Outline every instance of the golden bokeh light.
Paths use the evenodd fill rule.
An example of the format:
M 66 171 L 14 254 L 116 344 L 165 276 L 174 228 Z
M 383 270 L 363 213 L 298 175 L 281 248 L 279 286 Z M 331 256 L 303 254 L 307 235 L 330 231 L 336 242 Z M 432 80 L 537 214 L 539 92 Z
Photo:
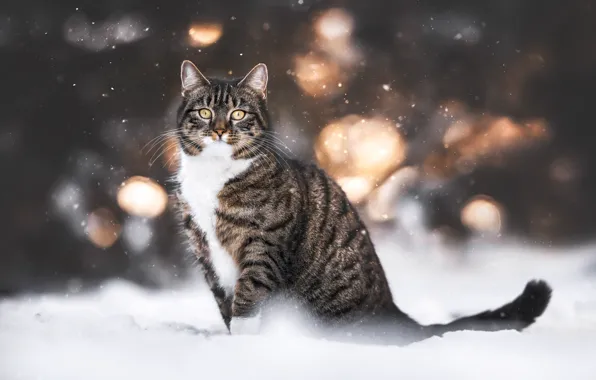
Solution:
M 378 118 L 365 119 L 356 115 L 350 115 L 332 122 L 322 130 L 315 143 L 315 154 L 318 162 L 333 178 L 342 178 L 351 191 L 346 191 L 351 201 L 360 201 L 361 194 L 367 194 L 379 183 L 385 180 L 404 161 L 406 154 L 406 144 L 399 132 L 392 124 L 385 120 Z
M 453 145 L 468 137 L 473 133 L 473 129 L 471 125 L 467 122 L 462 120 L 458 120 L 450 125 L 445 133 L 443 137 L 443 144 L 446 149 Z
M 501 166 L 507 163 L 508 153 L 521 150 L 533 145 L 543 143 L 551 139 L 551 133 L 544 119 L 536 119 L 517 122 L 507 117 L 498 117 L 490 115 L 474 115 L 468 112 L 458 103 L 451 102 L 440 107 L 439 113 L 453 120 L 445 132 L 442 139 L 443 150 L 435 150 L 425 158 L 423 165 L 426 174 L 444 178 L 459 173 L 468 173 L 478 166 L 483 165 Z
M 419 176 L 419 172 L 417 168 L 411 166 L 407 166 L 397 170 L 381 185 L 375 189 L 368 198 L 366 206 L 366 211 L 369 218 L 373 221 L 380 222 L 394 219 L 396 216 L 396 204 L 398 200 L 410 186 L 418 180 Z
M 345 175 L 360 175 L 383 179 L 393 170 L 397 168 L 405 158 L 406 150 L 406 144 L 399 132 L 392 124 L 385 120 L 379 118 L 365 119 L 356 115 L 349 115 L 341 119 L 332 122 L 322 130 L 315 143 L 315 152 L 320 164 L 332 173 L 344 170 L 349 171 Z
M 539 139 L 546 139 L 551 137 L 549 129 L 547 126 L 546 120 L 542 119 L 534 119 L 525 122 L 524 125 L 527 132 L 528 137 Z
M 340 68 L 337 64 L 318 55 L 310 53 L 295 58 L 295 75 L 297 83 L 304 92 L 313 97 L 325 95 L 333 95 L 344 92 L 342 88 L 338 83 L 342 83 L 343 79 Z
M 505 117 L 501 117 L 494 122 L 489 130 L 493 135 L 493 139 L 502 141 L 506 144 L 512 141 L 518 140 L 522 138 L 524 134 L 521 128 L 509 118 Z
M 168 201 L 168 197 L 164 188 L 151 179 L 140 176 L 135 176 L 128 179 L 121 187 L 118 192 L 117 199 L 119 205 L 123 210 L 132 215 L 150 218 L 154 218 L 162 214 L 166 209 Z
M 348 157 L 348 153 L 345 140 L 347 140 L 347 135 L 345 126 L 340 123 L 332 123 L 325 127 L 321 132 L 317 140 L 319 147 L 315 147 L 315 154 L 319 162 L 325 162 L 327 166 L 334 165 L 340 165 L 343 163 L 347 163 Z
M 345 39 L 351 36 L 354 24 L 353 18 L 346 10 L 339 8 L 333 8 L 328 10 L 327 10 L 318 17 L 315 22 L 315 30 L 318 36 L 319 37 L 328 40 L 332 40 Z
M 350 201 L 356 204 L 362 202 L 365 198 L 374 188 L 374 183 L 370 180 L 364 177 L 353 176 L 355 177 L 341 177 L 336 180 Z
M 405 159 L 405 143 L 398 131 L 393 125 L 379 119 L 363 119 L 352 125 L 348 131 L 348 137 L 347 141 L 352 159 L 352 163 L 357 171 L 361 173 L 366 173 L 380 179 L 386 174 L 388 170 L 393 169 Z
M 468 201 L 461 211 L 461 220 L 464 225 L 474 231 L 480 233 L 486 233 L 497 234 L 501 232 L 504 224 L 504 211 L 501 205 L 490 197 L 482 195 L 481 196 L 477 196 Z
M 112 211 L 105 208 L 99 208 L 89 214 L 86 225 L 86 234 L 91 243 L 100 248 L 108 248 L 114 244 L 119 237 L 121 231 L 121 227 Z
M 456 159 L 453 155 L 447 154 L 442 154 L 438 152 L 432 152 L 426 156 L 422 164 L 422 167 L 426 175 L 433 177 L 440 178 L 445 178 L 449 177 L 454 174 L 456 167 Z M 456 168 L 463 171 L 461 166 Z
M 195 47 L 205 47 L 213 44 L 217 42 L 220 38 L 223 33 L 223 29 L 221 25 L 222 24 L 213 23 L 209 24 L 196 24 L 190 27 L 188 32 L 190 44 Z
M 334 62 L 338 62 L 344 72 L 350 73 L 355 70 L 354 66 L 359 62 L 361 62 L 363 57 L 361 49 L 349 39 L 344 40 L 334 40 L 330 41 L 326 40 L 318 40 L 316 44 L 317 49 L 323 52 Z
M 353 65 L 361 61 L 363 57 L 361 49 L 353 42 L 351 37 L 354 26 L 354 19 L 346 10 L 339 8 L 334 8 L 326 11 L 321 14 L 315 19 L 314 24 L 315 38 L 313 42 L 313 50 L 322 52 L 334 62 L 338 63 L 346 72 L 353 72 Z
M 477 128 L 472 138 L 466 140 L 460 145 L 458 149 L 463 156 L 480 156 L 522 146 L 538 139 L 541 140 L 549 136 L 546 126 L 543 122 L 537 121 L 529 123 L 520 124 L 513 122 L 510 118 L 504 117 L 495 118 L 490 117 L 479 120 L 479 128 Z

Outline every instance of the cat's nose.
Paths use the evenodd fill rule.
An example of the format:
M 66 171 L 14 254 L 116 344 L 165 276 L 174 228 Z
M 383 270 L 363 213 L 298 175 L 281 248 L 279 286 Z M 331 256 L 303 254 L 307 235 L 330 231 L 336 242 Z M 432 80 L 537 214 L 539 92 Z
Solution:
M 220 118 L 219 118 L 215 120 L 215 124 L 213 127 L 213 131 L 212 136 L 213 140 L 222 140 L 224 135 L 227 131 L 227 127 L 224 120 Z
M 213 140 L 222 140 L 223 136 L 226 132 L 226 129 L 214 129 L 212 135 Z

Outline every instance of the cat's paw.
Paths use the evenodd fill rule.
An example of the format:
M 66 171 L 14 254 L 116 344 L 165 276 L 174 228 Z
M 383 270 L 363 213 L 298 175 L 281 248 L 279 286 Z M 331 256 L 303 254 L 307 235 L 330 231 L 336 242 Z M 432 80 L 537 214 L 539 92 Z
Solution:
M 252 317 L 235 317 L 231 318 L 230 331 L 232 335 L 255 335 L 259 333 L 260 327 L 260 315 Z

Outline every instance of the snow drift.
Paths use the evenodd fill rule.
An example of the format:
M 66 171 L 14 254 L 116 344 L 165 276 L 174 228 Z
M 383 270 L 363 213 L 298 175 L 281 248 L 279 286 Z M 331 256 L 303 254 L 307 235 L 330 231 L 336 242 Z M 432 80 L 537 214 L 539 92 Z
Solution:
M 443 338 L 434 338 L 403 348 L 336 343 L 307 337 L 285 319 L 259 336 L 226 336 L 216 306 L 208 290 L 200 281 L 182 289 L 151 292 L 123 282 L 109 282 L 96 292 L 76 295 L 37 295 L 0 302 L 0 380 L 25 379 L 192 379 L 205 378 L 228 379 L 330 379 L 504 379 L 593 379 L 596 375 L 596 283 L 587 270 L 596 257 L 590 254 L 591 248 L 562 252 L 507 247 L 474 249 L 465 263 L 438 254 L 407 254 L 395 243 L 381 242 L 379 250 L 398 306 L 422 323 L 448 322 L 456 315 L 476 312 L 502 304 L 518 294 L 528 279 L 545 278 L 554 288 L 552 303 L 542 318 L 522 333 L 507 331 L 494 333 L 474 332 L 447 333 Z

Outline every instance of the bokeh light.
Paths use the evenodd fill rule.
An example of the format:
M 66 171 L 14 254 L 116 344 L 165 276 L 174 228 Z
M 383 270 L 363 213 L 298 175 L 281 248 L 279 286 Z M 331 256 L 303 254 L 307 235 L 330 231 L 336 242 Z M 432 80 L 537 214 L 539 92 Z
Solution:
M 204 47 L 209 46 L 215 43 L 219 40 L 223 33 L 223 28 L 221 24 L 215 23 L 211 23 L 207 24 L 196 24 L 190 27 L 188 32 L 190 44 L 195 47 Z
M 340 66 L 332 61 L 324 58 L 320 55 L 312 53 L 295 57 L 295 65 L 294 69 L 297 82 L 301 89 L 310 96 L 332 95 L 344 92 L 342 85 L 342 76 Z
M 349 152 L 352 158 L 352 163 L 354 166 L 354 170 L 371 175 L 376 178 L 383 178 L 391 169 L 400 164 L 405 159 L 406 149 L 405 143 L 398 131 L 393 125 L 383 120 L 377 118 L 375 119 L 362 119 L 358 122 L 352 125 L 347 132 L 348 139 L 347 140 Z
M 450 125 L 444 135 L 443 140 L 443 144 L 446 149 L 453 145 L 470 136 L 473 132 L 473 128 L 468 121 L 458 120 Z
M 559 157 L 552 162 L 549 168 L 549 172 L 550 178 L 554 181 L 562 184 L 565 183 L 572 183 L 581 176 L 582 172 L 581 164 L 577 160 L 572 157 Z
M 351 190 L 348 194 L 351 200 L 361 199 L 366 189 L 372 190 L 376 184 L 383 180 L 404 161 L 406 153 L 406 146 L 405 142 L 395 126 L 385 120 L 378 118 L 365 119 L 356 115 L 350 115 L 341 119 L 332 122 L 323 129 L 315 144 L 315 152 L 318 163 L 335 178 L 349 178 L 346 183 L 359 190 Z M 365 186 L 362 179 L 354 182 L 354 178 L 364 178 L 374 186 Z
M 119 205 L 123 210 L 132 215 L 150 218 L 154 218 L 162 214 L 166 209 L 168 201 L 168 197 L 164 188 L 151 179 L 140 176 L 135 176 L 128 179 L 121 187 L 118 192 L 117 199 Z
M 480 233 L 486 233 L 497 234 L 501 232 L 504 224 L 504 210 L 500 204 L 490 197 L 482 195 L 475 197 L 468 201 L 461 211 L 461 220 L 464 225 L 474 231 Z
M 329 41 L 346 39 L 350 37 L 352 33 L 354 22 L 353 18 L 345 9 L 339 8 L 335 8 L 327 10 L 318 17 L 315 22 L 315 29 L 319 37 Z
M 99 208 L 91 212 L 87 220 L 86 229 L 86 233 L 89 240 L 96 246 L 100 248 L 108 248 L 114 244 L 118 239 L 121 231 L 121 227 L 112 211 L 106 208 Z
M 343 77 L 341 78 L 342 86 L 345 91 L 345 86 L 350 80 L 356 69 L 355 65 L 363 60 L 364 57 L 361 50 L 358 45 L 354 43 L 352 36 L 354 25 L 354 17 L 346 10 L 342 8 L 333 8 L 323 12 L 315 18 L 314 23 L 315 38 L 311 43 L 311 53 L 315 52 L 326 57 L 327 60 L 337 64 Z
M 419 170 L 415 167 L 407 166 L 399 169 L 395 172 L 382 184 L 375 189 L 368 198 L 366 206 L 366 214 L 372 221 L 379 222 L 395 219 L 397 213 L 397 209 L 396 205 L 400 199 L 408 189 L 416 183 L 420 176 Z
M 475 132 L 467 138 L 463 138 L 460 144 L 454 147 L 463 158 L 472 160 L 479 157 L 502 151 L 507 149 L 516 148 L 537 140 L 542 140 L 549 136 L 547 127 L 545 123 L 541 121 L 534 121 L 530 123 L 516 123 L 507 117 L 487 117 L 479 120 Z
M 359 203 L 364 200 L 367 195 L 372 191 L 374 187 L 374 183 L 370 179 L 363 177 L 353 176 L 355 177 L 341 177 L 336 179 L 338 183 L 350 201 L 354 203 Z
M 147 219 L 135 217 L 131 217 L 126 220 L 123 229 L 123 240 L 127 247 L 134 253 L 141 253 L 150 245 L 153 235 L 153 231 L 150 224 L 148 223 Z
M 449 179 L 456 175 L 470 173 L 476 168 L 484 165 L 503 166 L 511 152 L 515 152 L 550 141 L 551 134 L 545 119 L 534 119 L 517 122 L 508 117 L 489 115 L 479 115 L 470 113 L 458 102 L 450 102 L 449 106 L 440 107 L 440 114 L 450 122 L 444 129 L 441 141 L 441 149 L 435 149 L 428 152 L 423 159 L 423 166 L 425 173 L 436 178 Z
M 91 51 L 98 52 L 107 49 L 113 49 L 118 45 L 133 43 L 149 36 L 150 32 L 150 28 L 143 18 L 135 15 L 123 15 L 120 17 L 110 17 L 105 22 L 99 23 L 89 20 L 87 16 L 83 13 L 77 12 L 70 16 L 64 24 L 63 31 L 65 40 L 72 45 Z

